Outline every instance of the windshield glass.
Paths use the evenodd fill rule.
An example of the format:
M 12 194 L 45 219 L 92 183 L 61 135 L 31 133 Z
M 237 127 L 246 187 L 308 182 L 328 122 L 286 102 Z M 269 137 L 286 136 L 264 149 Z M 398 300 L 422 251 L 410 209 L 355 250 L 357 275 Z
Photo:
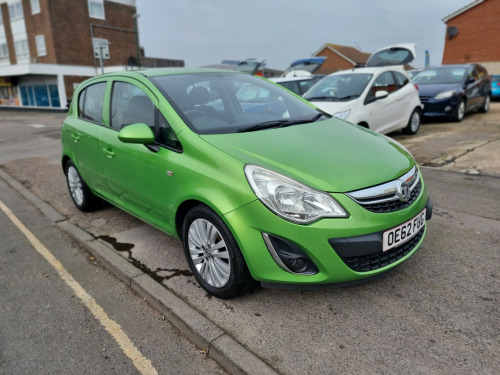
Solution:
M 366 73 L 353 73 L 351 74 L 337 74 L 325 77 L 310 89 L 303 97 L 308 100 L 343 101 L 352 100 L 360 96 L 363 92 L 373 75 Z
M 314 121 L 321 112 L 317 110 L 282 88 L 258 77 L 235 73 L 220 73 L 198 73 L 160 76 L 149 78 L 161 91 L 180 116 L 192 130 L 199 134 L 222 134 L 243 131 L 247 129 L 260 130 L 259 125 L 263 125 L 262 129 L 274 126 L 283 126 L 294 123 L 304 123 Z
M 465 77 L 466 72 L 466 68 L 453 68 L 449 68 L 429 69 L 419 72 L 416 76 L 413 77 L 412 82 L 418 84 L 444 84 L 459 83 L 463 81 Z
M 403 65 L 408 63 L 414 60 L 414 57 L 411 51 L 405 48 L 396 48 L 398 47 L 384 50 L 372 55 L 368 60 L 366 64 L 367 67 L 379 67 L 386 66 Z

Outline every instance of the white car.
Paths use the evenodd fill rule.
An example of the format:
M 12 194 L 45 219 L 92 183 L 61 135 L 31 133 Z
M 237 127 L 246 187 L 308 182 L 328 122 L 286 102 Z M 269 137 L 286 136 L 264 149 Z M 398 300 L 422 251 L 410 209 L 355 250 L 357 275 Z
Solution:
M 358 68 L 351 70 L 336 72 L 324 78 L 303 95 L 308 100 L 326 112 L 332 115 L 352 123 L 363 126 L 380 133 L 387 133 L 400 130 L 408 134 L 415 134 L 419 131 L 422 108 L 417 89 L 411 82 L 406 72 L 402 69 L 402 65 L 407 64 L 415 58 L 414 45 L 405 44 L 389 47 L 378 51 L 370 57 L 365 68 Z

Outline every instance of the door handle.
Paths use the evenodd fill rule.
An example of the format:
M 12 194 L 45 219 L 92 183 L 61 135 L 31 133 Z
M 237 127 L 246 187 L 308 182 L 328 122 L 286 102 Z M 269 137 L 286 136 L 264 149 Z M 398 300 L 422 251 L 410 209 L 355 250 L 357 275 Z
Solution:
M 105 153 L 107 157 L 111 159 L 112 158 L 116 155 L 115 154 L 112 150 L 113 149 L 107 148 L 103 148 L 103 152 Z
M 71 134 L 71 136 L 73 139 L 76 144 L 80 139 L 80 137 L 76 134 L 72 133 L 74 134 Z

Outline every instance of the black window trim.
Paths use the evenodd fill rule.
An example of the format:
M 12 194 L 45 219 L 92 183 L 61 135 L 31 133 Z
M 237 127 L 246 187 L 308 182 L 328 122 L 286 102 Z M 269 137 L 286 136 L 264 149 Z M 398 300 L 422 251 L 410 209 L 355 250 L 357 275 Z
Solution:
M 93 121 L 95 120 L 87 118 L 81 116 L 80 111 L 79 104 L 80 96 L 84 93 L 85 95 L 83 104 L 83 108 L 85 108 L 85 106 L 87 98 L 87 89 L 92 86 L 104 83 L 107 87 L 108 81 L 104 80 L 105 81 L 101 81 L 93 82 L 85 86 L 80 92 L 78 96 L 77 109 L 78 116 L 77 116 L 79 120 L 85 121 L 93 124 L 102 126 L 107 127 L 105 123 L 101 122 Z M 106 104 L 103 99 L 103 106 L 101 114 L 101 121 L 103 116 L 104 110 L 104 108 Z

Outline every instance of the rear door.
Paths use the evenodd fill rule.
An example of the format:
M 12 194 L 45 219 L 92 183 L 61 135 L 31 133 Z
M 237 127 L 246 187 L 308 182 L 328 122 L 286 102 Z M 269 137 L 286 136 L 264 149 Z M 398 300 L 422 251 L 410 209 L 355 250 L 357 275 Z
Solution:
M 65 144 L 71 145 L 69 148 L 72 153 L 71 157 L 85 182 L 89 185 L 92 190 L 105 197 L 108 198 L 104 169 L 101 158 L 102 154 L 100 147 L 100 141 L 101 133 L 106 125 L 104 110 L 104 103 L 106 99 L 106 93 L 107 81 L 104 80 L 89 84 L 78 93 L 78 104 L 74 116 L 69 116 L 65 121 L 65 130 L 63 134 Z

